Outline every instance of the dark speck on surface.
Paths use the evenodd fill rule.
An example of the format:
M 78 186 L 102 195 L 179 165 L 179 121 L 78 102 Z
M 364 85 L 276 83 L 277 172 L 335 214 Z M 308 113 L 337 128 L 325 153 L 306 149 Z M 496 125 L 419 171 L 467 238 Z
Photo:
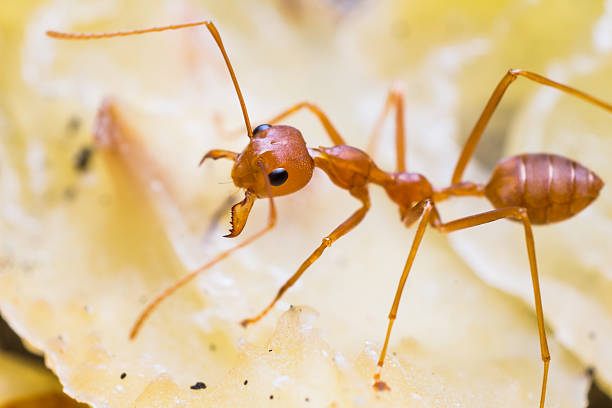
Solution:
M 74 132 L 78 131 L 81 126 L 81 119 L 77 116 L 75 115 L 70 118 L 67 124 L 67 129 L 72 132 Z
M 125 372 L 121 374 L 120 377 L 122 380 L 126 378 L 127 374 Z
M 77 193 L 74 187 L 66 187 L 63 193 L 65 199 L 69 201 L 74 200 L 76 197 Z
M 214 343 L 211 343 L 209 346 L 209 350 L 212 352 L 216 351 L 217 347 Z
M 77 171 L 84 172 L 87 170 L 93 153 L 93 149 L 88 146 L 83 146 L 78 152 L 75 158 L 74 166 Z
M 271 400 L 275 397 L 272 395 L 270 395 L 269 398 Z
M 197 383 L 191 386 L 190 385 L 190 389 L 194 390 L 205 389 L 207 388 L 206 384 L 202 382 L 197 382 Z
M 273 350 L 272 349 L 268 349 L 268 352 L 272 352 Z
M 246 385 L 248 384 L 248 380 L 245 379 L 243 384 Z

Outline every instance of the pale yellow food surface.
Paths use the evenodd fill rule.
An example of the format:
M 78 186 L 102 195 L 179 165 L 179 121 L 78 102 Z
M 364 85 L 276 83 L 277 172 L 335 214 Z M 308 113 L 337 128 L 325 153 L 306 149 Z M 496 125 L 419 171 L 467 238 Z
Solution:
M 364 223 L 327 251 L 265 319 L 245 331 L 237 322 L 258 312 L 325 235 L 355 210 L 359 204 L 317 172 L 306 190 L 277 200 L 279 223 L 275 230 L 206 273 L 159 307 L 134 343 L 127 340 L 128 329 L 145 302 L 177 278 L 233 244 L 222 237 L 229 219 L 214 215 L 241 199 L 230 179 L 228 161 L 196 166 L 203 153 L 212 147 L 241 151 L 247 136 L 226 134 L 242 125 L 236 98 L 217 49 L 205 30 L 190 30 L 122 40 L 60 43 L 44 37 L 44 29 L 95 31 L 132 28 L 213 17 L 234 63 L 254 124 L 304 98 L 320 104 L 350 143 L 363 147 L 393 78 L 403 79 L 406 87 L 410 169 L 426 174 L 437 187 L 448 182 L 460 145 L 499 77 L 512 65 L 562 78 L 612 101 L 612 86 L 605 87 L 605 52 L 592 45 L 595 30 L 609 30 L 603 5 L 594 1 L 577 12 L 546 2 L 473 2 L 457 8 L 437 8 L 426 2 L 363 2 L 334 8 L 327 2 L 245 2 L 233 8 L 219 2 L 109 1 L 24 3 L 24 10 L 11 3 L 2 14 L 4 60 L 0 112 L 0 310 L 19 335 L 44 355 L 69 395 L 95 406 L 329 406 L 500 407 L 537 406 L 542 372 L 535 316 L 525 302 L 483 284 L 474 271 L 501 288 L 527 298 L 530 286 L 521 228 L 505 221 L 450 239 L 468 263 L 436 231 L 428 231 L 405 290 L 383 376 L 393 391 L 375 394 L 370 385 L 390 305 L 414 232 L 401 226 L 396 209 L 378 188 L 371 188 L 373 206 Z M 612 384 L 612 363 L 604 357 L 612 308 L 605 299 L 611 197 L 604 191 L 601 200 L 573 221 L 536 232 L 552 357 L 547 407 L 585 407 L 589 381 L 585 367 L 592 364 L 604 384 Z M 579 112 L 561 133 L 545 114 L 529 121 L 540 94 L 536 85 L 516 83 L 491 127 L 489 150 L 501 154 L 498 144 L 507 136 L 508 153 L 534 149 L 562 152 L 556 141 L 577 141 L 565 151 L 610 181 L 609 138 L 595 135 L 612 119 L 570 100 L 555 117 L 570 120 L 575 105 Z M 80 146 L 90 144 L 94 117 L 103 100 L 114 101 L 120 114 L 121 134 L 133 153 L 123 156 L 97 150 L 87 173 L 74 172 L 73 163 Z M 310 146 L 330 144 L 319 125 L 304 113 L 287 122 L 300 128 Z M 257 202 L 243 235 L 251 234 L 266 223 L 267 202 Z M 487 207 L 469 200 L 440 208 L 445 219 Z M 587 51 L 598 56 L 580 79 L 566 66 Z M 392 140 L 387 134 L 375 158 L 383 168 L 393 169 Z M 487 174 L 476 163 L 467 173 L 477 181 L 485 181 Z M 593 345 L 580 339 L 590 325 L 598 330 Z M 572 281 L 558 280 L 556 264 L 564 266 Z M 201 380 L 208 388 L 191 391 L 190 386 Z

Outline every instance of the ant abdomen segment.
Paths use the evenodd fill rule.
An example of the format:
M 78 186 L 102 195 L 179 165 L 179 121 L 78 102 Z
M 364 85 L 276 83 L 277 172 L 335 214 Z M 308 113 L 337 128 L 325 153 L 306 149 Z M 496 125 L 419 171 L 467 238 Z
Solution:
M 495 208 L 500 208 L 516 206 L 526 208 L 531 224 L 546 224 L 561 221 L 569 218 L 581 211 L 596 199 L 604 183 L 596 174 L 577 162 L 558 155 L 541 153 L 542 154 L 524 154 L 511 157 L 503 160 L 497 164 L 488 183 L 485 187 L 485 195 Z

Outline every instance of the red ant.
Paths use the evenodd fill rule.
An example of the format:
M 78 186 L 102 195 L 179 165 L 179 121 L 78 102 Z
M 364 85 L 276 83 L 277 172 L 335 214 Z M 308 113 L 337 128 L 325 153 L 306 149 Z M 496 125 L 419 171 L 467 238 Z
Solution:
M 392 88 L 377 124 L 377 130 L 393 106 L 396 111 L 396 130 L 397 172 L 387 172 L 379 169 L 365 152 L 346 144 L 323 111 L 313 104 L 305 102 L 294 105 L 269 121 L 252 129 L 242 95 L 232 67 L 215 25 L 209 21 L 198 22 L 122 32 L 87 34 L 47 32 L 50 37 L 66 39 L 99 39 L 204 25 L 208 28 L 223 55 L 240 103 L 250 143 L 241 153 L 217 149 L 205 153 L 200 164 L 209 159 L 228 159 L 234 162 L 231 175 L 235 186 L 245 190 L 245 198 L 231 208 L 231 229 L 227 237 L 236 237 L 242 232 L 253 204 L 257 198 L 269 198 L 269 220 L 266 227 L 234 247 L 221 253 L 207 264 L 192 272 L 169 287 L 147 305 L 132 328 L 130 338 L 135 337 L 144 321 L 160 302 L 198 275 L 236 250 L 252 242 L 274 227 L 276 214 L 273 198 L 298 191 L 310 182 L 315 166 L 323 170 L 334 184 L 346 190 L 362 203 L 361 207 L 329 234 L 280 289 L 270 304 L 257 315 L 241 322 L 244 327 L 256 322 L 266 315 L 279 299 L 322 254 L 333 243 L 360 223 L 370 208 L 368 184 L 373 183 L 381 186 L 399 207 L 401 221 L 408 227 L 416 223 L 417 229 L 395 296 L 388 318 L 388 328 L 378 362 L 373 385 L 376 390 L 390 390 L 380 376 L 403 289 L 423 236 L 428 224 L 444 234 L 507 218 L 521 222 L 524 229 L 534 294 L 542 358 L 544 369 L 539 408 L 544 406 L 550 357 L 545 330 L 532 229 L 531 224 L 546 224 L 568 219 L 589 205 L 598 195 L 604 183 L 597 175 L 580 164 L 562 156 L 544 153 L 518 155 L 501 160 L 496 166 L 488 183 L 483 185 L 462 180 L 463 173 L 487 124 L 510 84 L 520 77 L 563 91 L 612 112 L 612 106 L 590 95 L 537 74 L 519 69 L 510 69 L 497 85 L 466 142 L 455 167 L 450 186 L 436 190 L 422 174 L 405 172 L 403 105 L 403 93 Z M 292 127 L 275 124 L 300 109 L 307 109 L 319 119 L 333 143 L 332 147 L 308 148 L 300 132 Z M 454 196 L 484 196 L 494 205 L 494 210 L 447 222 L 442 221 L 436 208 L 436 203 Z

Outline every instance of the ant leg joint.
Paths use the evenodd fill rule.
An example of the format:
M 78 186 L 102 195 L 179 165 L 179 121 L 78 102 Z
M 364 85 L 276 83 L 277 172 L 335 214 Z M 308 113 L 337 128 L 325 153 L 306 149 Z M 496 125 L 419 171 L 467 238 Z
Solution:
M 324 245 L 326 247 L 331 247 L 333 240 L 329 237 L 324 237 L 322 241 L 322 245 Z

